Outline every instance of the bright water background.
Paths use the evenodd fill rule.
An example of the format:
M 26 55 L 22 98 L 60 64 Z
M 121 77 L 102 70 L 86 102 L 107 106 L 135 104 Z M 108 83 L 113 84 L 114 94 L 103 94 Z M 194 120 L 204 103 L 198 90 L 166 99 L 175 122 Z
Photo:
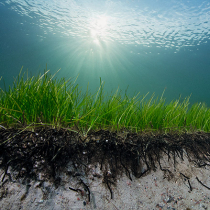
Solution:
M 79 75 L 77 82 L 85 90 L 89 81 L 89 87 L 94 93 L 99 86 L 100 76 L 105 82 L 105 90 L 110 91 L 119 88 L 124 91 L 128 88 L 128 94 L 133 94 L 139 92 L 143 94 L 155 92 L 156 95 L 161 95 L 164 89 L 167 100 L 178 99 L 181 94 L 181 100 L 192 93 L 190 102 L 206 102 L 210 107 L 210 1 L 198 0 L 124 0 L 120 1 L 114 0 L 0 0 L 0 74 L 4 79 L 7 85 L 11 85 L 23 65 L 23 71 L 28 70 L 32 75 L 36 75 L 40 72 L 44 72 L 46 64 L 53 74 L 61 67 L 58 77 L 75 78 Z M 0 86 L 4 86 L 1 80 Z

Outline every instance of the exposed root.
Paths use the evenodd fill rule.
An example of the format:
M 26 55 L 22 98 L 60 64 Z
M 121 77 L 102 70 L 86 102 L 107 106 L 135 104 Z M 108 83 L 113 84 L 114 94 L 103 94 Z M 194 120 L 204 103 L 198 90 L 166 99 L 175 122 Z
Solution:
M 50 179 L 56 181 L 58 179 L 57 174 L 58 169 L 64 168 L 68 162 L 72 163 L 75 172 L 69 174 L 75 176 L 80 173 L 77 171 L 81 168 L 88 172 L 90 164 L 95 165 L 99 164 L 99 168 L 104 173 L 103 180 L 113 199 L 113 192 L 111 187 L 116 181 L 116 177 L 121 175 L 124 170 L 132 182 L 132 175 L 138 178 L 153 170 L 154 172 L 158 167 L 167 174 L 169 178 L 173 177 L 173 173 L 169 170 L 162 167 L 161 162 L 161 157 L 166 154 L 169 161 L 172 161 L 175 170 L 178 159 L 183 160 L 184 154 L 191 160 L 195 160 L 199 168 L 209 166 L 210 154 L 210 133 L 203 133 L 199 132 L 191 134 L 183 133 L 185 134 L 159 134 L 143 133 L 139 134 L 133 133 L 129 133 L 125 136 L 118 133 L 105 130 L 93 131 L 85 136 L 80 136 L 83 134 L 63 129 L 58 130 L 54 129 L 38 129 L 33 132 L 24 130 L 20 132 L 16 129 L 8 129 L 0 128 L 0 167 L 4 168 L 4 173 L 1 178 L 2 186 L 5 180 L 5 176 L 10 174 L 8 172 L 8 166 L 13 170 L 18 172 L 16 178 L 23 177 L 31 179 L 36 179 L 41 171 L 46 180 Z M 80 178 L 80 183 L 83 184 L 84 188 L 88 193 L 88 199 L 90 202 L 90 190 L 88 185 Z M 192 190 L 189 177 L 182 174 L 188 181 L 190 190 Z M 71 190 L 82 193 L 82 190 L 69 187 Z M 208 189 L 210 188 L 205 185 L 196 177 L 199 183 Z

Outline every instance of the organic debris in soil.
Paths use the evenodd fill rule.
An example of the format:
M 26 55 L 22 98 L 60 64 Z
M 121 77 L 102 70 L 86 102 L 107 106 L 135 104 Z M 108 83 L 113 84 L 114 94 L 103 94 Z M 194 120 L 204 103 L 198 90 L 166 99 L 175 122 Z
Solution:
M 155 171 L 158 165 L 164 172 L 171 174 L 173 173 L 167 169 L 162 168 L 160 161 L 163 154 L 167 154 L 168 159 L 172 159 L 174 163 L 174 167 L 176 167 L 176 162 L 175 158 L 178 157 L 183 160 L 183 152 L 186 153 L 189 159 L 197 160 L 197 165 L 201 167 L 208 164 L 210 155 L 210 133 L 197 132 L 191 133 L 184 133 L 180 134 L 176 133 L 161 134 L 143 133 L 139 134 L 126 132 L 113 132 L 106 130 L 92 131 L 85 137 L 79 133 L 63 129 L 37 129 L 34 132 L 14 129 L 0 129 L 0 167 L 4 169 L 4 174 L 1 181 L 3 183 L 6 175 L 10 175 L 7 168 L 11 167 L 13 171 L 17 171 L 16 179 L 23 177 L 36 180 L 40 172 L 44 173 L 46 180 L 53 180 L 55 184 L 60 182 L 60 178 L 56 176 L 57 171 L 65 167 L 70 161 L 75 169 L 82 167 L 88 172 L 88 164 L 94 165 L 99 164 L 100 168 L 103 172 L 103 181 L 109 190 L 112 198 L 113 196 L 111 185 L 115 185 L 117 176 L 120 176 L 124 170 L 131 181 L 133 176 L 139 178 L 153 170 Z M 87 192 L 89 189 L 82 179 L 79 180 L 83 186 Z M 69 174 L 72 176 L 80 176 L 80 174 L 75 173 Z M 75 189 L 70 187 L 70 189 L 78 192 L 81 189 Z M 95 173 L 94 176 L 100 176 Z

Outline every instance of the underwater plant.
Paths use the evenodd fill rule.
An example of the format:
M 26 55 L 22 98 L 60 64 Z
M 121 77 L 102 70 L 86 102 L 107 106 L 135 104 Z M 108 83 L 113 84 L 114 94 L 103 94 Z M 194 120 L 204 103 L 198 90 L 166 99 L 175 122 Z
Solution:
M 124 96 L 118 88 L 114 93 L 109 94 L 104 91 L 104 83 L 100 80 L 100 84 L 98 90 L 92 95 L 88 90 L 88 86 L 86 91 L 82 92 L 75 80 L 62 78 L 58 79 L 46 69 L 43 74 L 36 76 L 29 77 L 21 70 L 18 76 L 13 82 L 13 86 L 6 90 L 0 89 L 0 125 L 5 128 L 16 127 L 22 128 L 27 126 L 28 129 L 43 126 L 73 129 L 87 134 L 91 130 L 103 129 L 118 130 L 125 129 L 133 132 L 150 131 L 162 131 L 167 132 L 172 130 L 187 131 L 194 130 L 206 132 L 210 130 L 210 109 L 203 103 L 198 103 L 194 104 L 189 108 L 189 101 L 190 97 L 186 97 L 182 102 L 178 99 L 166 104 L 163 97 L 164 91 L 160 98 L 155 98 L 155 93 L 148 99 L 148 94 L 144 95 L 137 94 L 130 98 L 125 92 Z

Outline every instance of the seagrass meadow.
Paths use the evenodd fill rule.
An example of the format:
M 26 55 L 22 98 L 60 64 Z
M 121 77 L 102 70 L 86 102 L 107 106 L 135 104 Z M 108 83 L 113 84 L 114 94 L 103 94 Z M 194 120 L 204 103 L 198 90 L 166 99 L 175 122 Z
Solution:
M 140 178 L 159 168 L 165 173 L 169 180 L 173 177 L 173 171 L 163 167 L 161 160 L 165 154 L 173 163 L 175 169 L 178 160 L 183 160 L 185 156 L 196 161 L 198 167 L 204 167 L 209 165 L 210 151 L 210 109 L 203 103 L 190 104 L 190 97 L 185 98 L 182 102 L 178 99 L 165 104 L 164 93 L 159 97 L 136 94 L 132 98 L 118 90 L 110 94 L 103 91 L 104 85 L 100 78 L 99 88 L 93 95 L 88 89 L 83 93 L 76 83 L 76 79 L 58 79 L 46 69 L 43 74 L 33 77 L 28 77 L 27 73 L 20 73 L 15 80 L 12 87 L 0 89 L 0 166 L 3 171 L 1 175 L 1 187 L 9 180 L 37 180 L 41 181 L 50 180 L 57 187 L 62 181 L 58 171 L 64 171 L 70 162 L 72 168 L 67 170 L 66 176 L 78 178 L 79 187 L 69 186 L 69 189 L 83 195 L 85 190 L 87 202 L 91 202 L 91 187 L 85 178 L 89 174 L 101 181 L 110 193 L 110 198 L 114 198 L 113 189 L 117 182 L 117 178 L 124 172 L 131 181 L 135 178 Z M 190 179 L 186 174 L 179 173 L 188 180 L 189 189 L 192 190 Z M 204 187 L 209 188 L 196 177 L 200 184 Z M 21 199 L 26 199 L 28 190 Z M 98 166 L 100 173 L 95 171 Z M 94 165 L 95 169 L 90 168 Z
M 81 132 L 85 135 L 91 130 L 106 129 L 113 131 L 119 131 L 124 129 L 130 132 L 137 132 L 147 131 L 156 132 L 160 131 L 162 132 L 179 131 L 183 132 L 200 131 L 208 132 L 210 129 L 210 109 L 203 103 L 198 103 L 190 105 L 190 97 L 186 97 L 181 103 L 180 98 L 165 104 L 164 91 L 161 97 L 156 98 L 154 93 L 148 98 L 148 94 L 142 95 L 139 93 L 132 97 L 130 97 L 118 90 L 110 94 L 103 91 L 104 83 L 100 80 L 100 84 L 98 90 L 92 95 L 88 90 L 88 85 L 86 92 L 82 92 L 75 80 L 62 78 L 63 79 L 56 79 L 56 74 L 51 76 L 47 68 L 44 73 L 36 77 L 28 77 L 27 73 L 19 74 L 14 81 L 13 86 L 6 90 L 0 89 L 0 122 L 2 127 L 9 128 L 22 128 L 30 130 L 39 127 L 64 128 Z

